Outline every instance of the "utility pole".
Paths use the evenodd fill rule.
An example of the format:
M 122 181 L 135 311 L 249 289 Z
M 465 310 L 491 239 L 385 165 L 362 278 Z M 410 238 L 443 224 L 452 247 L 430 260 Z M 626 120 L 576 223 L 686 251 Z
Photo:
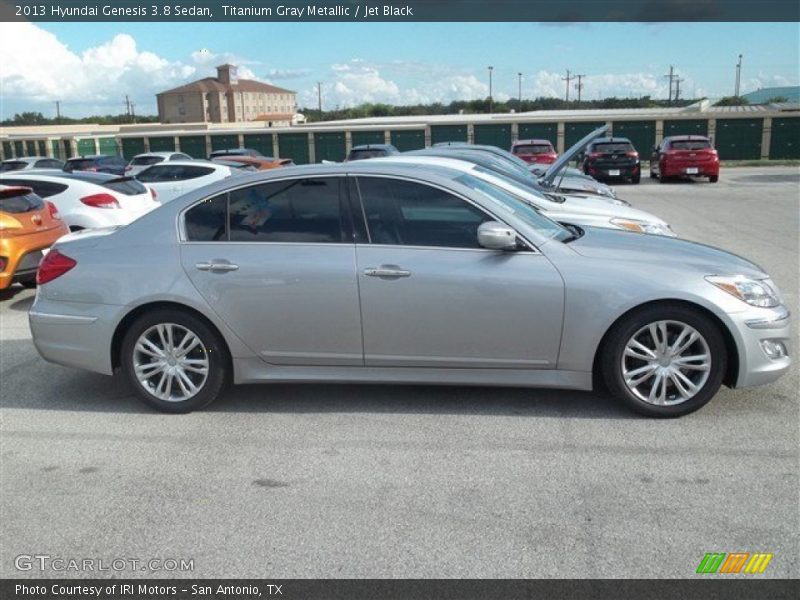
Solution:
M 675 86 L 676 84 L 675 91 L 674 100 L 676 104 L 679 99 L 680 93 L 680 83 L 686 80 L 677 76 L 675 78 Z
M 56 108 L 56 118 L 59 122 L 61 118 L 60 105 L 60 101 L 56 100 L 58 101 L 54 101 Z
M 522 74 L 520 71 L 518 74 L 518 100 L 520 107 L 520 111 L 521 109 L 522 95 Z
M 125 96 L 126 116 L 130 118 L 131 114 L 131 103 L 128 95 Z
M 738 98 L 740 94 L 740 77 L 741 73 L 742 59 L 743 55 L 739 53 L 738 58 L 738 62 L 736 66 L 735 92 L 735 97 Z
M 130 115 L 132 123 L 136 123 L 135 107 L 135 103 L 132 101 L 130 101 Z
M 578 74 L 580 75 L 573 76 L 577 79 L 576 88 L 578 93 L 578 97 L 577 100 L 579 104 L 581 101 L 581 96 L 584 85 L 581 80 L 587 75 L 583 74 Z
M 489 113 L 492 114 L 493 112 L 493 104 L 492 83 L 492 77 L 494 66 L 488 66 L 489 78 Z
M 672 65 L 670 67 L 669 74 L 664 76 L 664 77 L 669 79 L 669 97 L 668 102 L 670 106 L 672 103 L 672 94 L 674 75 L 674 69 Z
M 566 92 L 565 101 L 569 103 L 569 95 L 570 83 L 574 78 L 574 76 L 571 76 L 570 71 L 568 68 L 566 72 L 566 77 L 561 79 L 566 82 Z
M 320 118 L 321 120 L 322 112 L 322 103 L 321 86 L 321 82 L 317 82 L 318 92 L 318 110 L 320 114 Z

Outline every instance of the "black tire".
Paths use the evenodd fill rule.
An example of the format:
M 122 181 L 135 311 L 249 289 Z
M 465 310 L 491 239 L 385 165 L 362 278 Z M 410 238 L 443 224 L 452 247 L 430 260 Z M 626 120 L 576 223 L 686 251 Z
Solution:
M 639 172 L 637 172 L 632 178 L 631 180 L 633 184 L 639 184 L 641 179 L 641 173 Z
M 717 324 L 697 309 L 681 305 L 673 305 L 652 306 L 635 311 L 616 324 L 610 332 L 603 346 L 600 364 L 603 377 L 610 393 L 636 412 L 649 417 L 674 418 L 696 411 L 710 401 L 718 391 L 722 383 L 727 367 L 727 353 L 724 340 Z M 656 405 L 640 398 L 631 391 L 624 380 L 622 363 L 626 345 L 633 335 L 649 324 L 658 321 L 672 321 L 682 324 L 688 325 L 701 335 L 708 347 L 711 362 L 706 381 L 692 397 L 679 403 L 668 405 Z M 677 391 L 671 382 L 674 395 Z M 669 389 L 665 384 L 665 390 Z
M 24 287 L 28 289 L 34 289 L 37 287 L 36 276 L 34 273 L 34 275 L 26 276 L 19 279 L 18 282 Z
M 176 309 L 158 309 L 147 313 L 136 319 L 126 331 L 121 348 L 120 361 L 121 368 L 126 378 L 143 402 L 160 411 L 170 413 L 186 413 L 206 407 L 217 398 L 227 382 L 230 362 L 226 344 L 219 334 L 201 319 L 187 312 Z M 141 335 L 158 324 L 172 324 L 189 331 L 199 338 L 200 342 L 199 350 L 208 361 L 208 374 L 195 394 L 184 400 L 164 400 L 152 394 L 137 378 L 134 365 L 134 348 Z
M 652 179 L 656 179 L 657 177 L 655 173 L 651 168 L 649 172 L 649 177 Z
M 714 183 L 718 182 L 719 177 L 718 175 L 714 175 L 709 177 L 709 181 L 710 183 Z

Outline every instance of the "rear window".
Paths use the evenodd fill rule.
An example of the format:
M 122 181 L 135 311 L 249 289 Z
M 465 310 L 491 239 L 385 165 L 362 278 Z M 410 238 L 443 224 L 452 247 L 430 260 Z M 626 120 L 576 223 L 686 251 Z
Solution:
M 670 145 L 671 149 L 678 150 L 699 150 L 712 148 L 709 140 L 681 140 L 679 141 L 672 141 Z
M 61 169 L 64 163 L 62 161 L 53 159 L 44 159 L 42 160 L 38 160 L 34 165 L 35 168 L 50 168 Z
M 147 193 L 147 188 L 135 179 L 126 177 L 126 178 L 113 179 L 99 184 L 109 190 L 129 196 Z
M 132 160 L 131 165 L 136 166 L 147 166 L 162 162 L 165 158 L 158 156 L 146 156 L 144 157 L 137 157 Z
M 139 181 L 146 182 L 150 182 L 181 181 L 205 176 L 212 173 L 216 170 L 211 167 L 175 165 L 167 162 L 165 163 L 150 167 L 140 173 L 137 177 Z
M 26 163 L 21 161 L 9 161 L 7 162 L 0 163 L 0 172 L 5 172 L 18 170 L 23 169 L 26 165 Z
M 0 191 L 0 212 L 13 214 L 26 213 L 44 208 L 44 202 L 40 197 L 33 193 L 22 194 L 6 197 Z
M 523 145 L 519 145 L 514 147 L 514 154 L 540 154 L 549 153 L 553 151 L 553 147 L 548 144 L 527 144 Z
M 387 151 L 382 149 L 366 149 L 364 150 L 354 150 L 349 153 L 347 160 L 350 161 L 359 160 L 387 156 Z
M 610 142 L 608 143 L 601 143 L 593 145 L 593 152 L 609 154 L 631 152 L 635 150 L 630 142 Z
M 87 170 L 92 169 L 97 167 L 95 159 L 71 159 L 66 162 L 65 169 L 68 170 Z

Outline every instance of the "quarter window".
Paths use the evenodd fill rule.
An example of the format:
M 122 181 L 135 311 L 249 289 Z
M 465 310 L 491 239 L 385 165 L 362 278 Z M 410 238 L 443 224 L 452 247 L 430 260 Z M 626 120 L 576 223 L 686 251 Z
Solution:
M 486 213 L 461 199 L 439 189 L 413 182 L 393 179 L 364 177 L 357 179 L 371 242 L 375 244 L 465 248 L 478 248 L 477 231 L 480 224 L 493 219 Z
M 223 241 L 228 240 L 227 225 L 227 193 L 210 199 L 205 200 L 194 206 L 185 215 L 185 228 L 188 241 L 204 242 Z

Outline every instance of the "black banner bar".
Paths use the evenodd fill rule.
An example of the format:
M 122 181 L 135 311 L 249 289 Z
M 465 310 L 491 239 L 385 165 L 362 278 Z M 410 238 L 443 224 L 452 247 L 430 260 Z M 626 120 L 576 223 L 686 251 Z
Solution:
M 69 22 L 109 21 L 114 22 L 191 22 L 252 21 L 275 22 L 478 22 L 483 21 L 506 22 L 592 22 L 603 21 L 626 22 L 750 22 L 795 22 L 800 20 L 800 3 L 796 0 L 399 0 L 395 2 L 362 0 L 284 1 L 240 0 L 62 0 L 0 0 L 0 21 Z
M 696 598 L 706 600 L 793 600 L 800 596 L 800 585 L 797 580 L 770 580 L 741 577 L 705 579 L 700 576 L 691 580 L 295 580 L 166 580 L 92 579 L 0 580 L 0 597 L 4 600 L 75 600 L 93 598 L 99 600 L 235 600 L 275 599 L 298 600 L 477 600 L 587 599 L 685 600 Z

